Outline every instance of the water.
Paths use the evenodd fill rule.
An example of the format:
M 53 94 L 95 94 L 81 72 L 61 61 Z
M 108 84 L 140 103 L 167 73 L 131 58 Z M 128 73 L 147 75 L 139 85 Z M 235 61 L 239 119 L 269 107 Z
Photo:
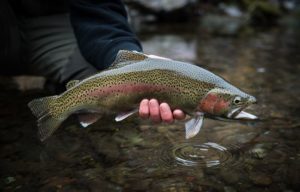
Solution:
M 80 128 L 75 118 L 70 119 L 45 143 L 38 142 L 35 121 L 26 105 L 30 99 L 49 94 L 40 90 L 20 92 L 11 81 L 2 77 L 0 97 L 1 115 L 0 143 L 1 141 L 0 186 L 2 191 L 225 191 L 229 192 L 240 191 L 300 191 L 300 129 L 299 106 L 300 36 L 296 30 L 276 28 L 271 30 L 229 37 L 211 36 L 192 26 L 163 26 L 152 29 L 152 34 L 144 33 L 140 34 L 146 52 L 195 63 L 204 67 L 222 76 L 235 85 L 256 96 L 259 104 L 248 109 L 248 111 L 260 117 L 261 121 L 249 122 L 228 122 L 206 119 L 199 135 L 189 140 L 185 140 L 184 126 L 182 122 L 170 125 L 158 125 L 132 118 L 121 123 L 113 122 L 114 117 L 105 117 L 96 124 L 86 129 Z
M 239 148 L 235 146 L 230 146 L 230 148 L 225 147 L 213 142 L 208 142 L 203 144 L 185 143 L 176 143 L 176 145 L 171 147 L 164 147 L 162 152 L 158 155 L 165 164 L 165 166 L 176 167 L 188 167 L 209 168 L 216 168 L 220 167 L 231 166 L 236 163 L 240 156 L 238 150 Z

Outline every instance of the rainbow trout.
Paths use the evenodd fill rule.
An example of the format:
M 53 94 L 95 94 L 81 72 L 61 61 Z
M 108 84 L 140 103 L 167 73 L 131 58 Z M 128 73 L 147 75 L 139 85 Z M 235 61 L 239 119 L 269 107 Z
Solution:
M 172 109 L 180 108 L 192 117 L 185 123 L 186 139 L 193 137 L 199 132 L 203 122 L 204 115 L 233 119 L 254 119 L 257 117 L 242 110 L 251 104 L 256 103 L 255 97 L 247 94 L 229 83 L 220 77 L 200 67 L 190 64 L 169 59 L 145 54 L 133 51 L 127 51 L 121 50 L 118 54 L 113 64 L 110 68 L 85 79 L 81 81 L 77 80 L 70 81 L 66 86 L 67 90 L 59 95 L 45 97 L 33 100 L 28 104 L 34 115 L 38 118 L 37 122 L 39 129 L 39 136 L 42 141 L 51 136 L 64 120 L 68 118 L 71 114 L 78 114 L 81 125 L 85 127 L 97 121 L 103 112 L 111 112 L 117 114 L 115 120 L 120 121 L 130 116 L 138 111 L 140 101 L 145 98 L 155 98 L 162 102 L 168 103 Z

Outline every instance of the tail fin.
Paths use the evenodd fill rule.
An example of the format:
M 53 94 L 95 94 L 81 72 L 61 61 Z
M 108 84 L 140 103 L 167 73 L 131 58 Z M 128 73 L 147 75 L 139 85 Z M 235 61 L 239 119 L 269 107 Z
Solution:
M 58 96 L 49 96 L 51 97 L 47 97 L 36 99 L 28 103 L 28 105 L 34 115 L 38 118 L 37 123 L 39 130 L 39 136 L 41 141 L 43 141 L 53 134 L 53 133 L 60 125 L 65 119 L 65 117 L 58 118 L 54 118 L 52 115 L 50 105 L 51 103 L 56 102 L 56 100 Z

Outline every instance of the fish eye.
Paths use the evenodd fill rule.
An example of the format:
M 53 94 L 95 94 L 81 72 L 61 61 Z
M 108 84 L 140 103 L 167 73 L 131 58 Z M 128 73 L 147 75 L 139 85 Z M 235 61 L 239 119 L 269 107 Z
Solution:
M 233 103 L 235 104 L 239 104 L 241 101 L 241 97 L 238 96 L 234 98 Z

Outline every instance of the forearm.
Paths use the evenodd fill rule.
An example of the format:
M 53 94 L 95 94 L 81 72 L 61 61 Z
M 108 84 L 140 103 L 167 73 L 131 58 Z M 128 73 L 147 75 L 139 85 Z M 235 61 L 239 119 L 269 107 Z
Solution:
M 137 38 L 130 28 L 130 27 L 127 21 L 127 15 L 124 6 L 120 0 L 103 0 L 99 1 L 93 0 L 71 0 L 71 22 L 81 51 L 86 60 L 100 70 L 108 67 L 113 61 L 118 51 L 123 49 L 128 50 L 133 50 L 142 51 L 142 48 Z

